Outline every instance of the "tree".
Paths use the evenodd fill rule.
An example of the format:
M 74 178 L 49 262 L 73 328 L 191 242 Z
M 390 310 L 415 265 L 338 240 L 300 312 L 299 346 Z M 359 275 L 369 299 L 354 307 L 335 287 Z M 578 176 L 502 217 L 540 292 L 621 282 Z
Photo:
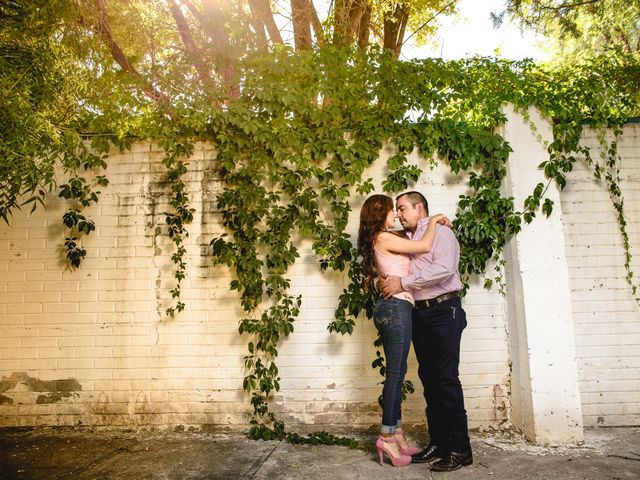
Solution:
M 362 50 L 378 42 L 397 59 L 406 37 L 414 34 L 419 43 L 435 32 L 438 16 L 455 14 L 456 0 L 337 0 L 332 3 L 326 18 L 321 19 L 312 0 L 294 0 L 272 3 L 267 0 L 238 0 L 231 2 L 214 0 L 80 0 L 74 14 L 62 18 L 64 26 L 61 31 L 64 40 L 70 40 L 70 46 L 82 44 L 94 55 L 98 54 L 101 67 L 113 68 L 126 73 L 149 98 L 163 103 L 176 92 L 211 91 L 216 88 L 223 88 L 216 94 L 225 98 L 237 98 L 239 82 L 236 70 L 238 61 L 254 51 L 287 44 L 296 50 L 306 50 L 330 43 L 339 46 L 357 45 Z M 102 47 L 96 45 L 95 39 L 101 39 Z
M 86 158 L 80 134 L 110 131 L 114 142 L 134 133 L 144 137 L 149 120 L 142 120 L 153 110 L 171 118 L 180 115 L 179 111 L 199 103 L 218 108 L 239 96 L 242 77 L 237 64 L 253 52 L 284 47 L 305 50 L 330 43 L 364 49 L 376 43 L 381 44 L 397 59 L 409 31 L 422 41 L 433 33 L 439 16 L 453 14 L 458 0 L 335 0 L 324 19 L 320 18 L 312 0 L 233 0 L 25 0 L 0 3 L 0 86 L 5 93 L 0 104 L 0 215 L 6 220 L 22 195 L 31 194 L 29 201 L 36 202 L 55 186 L 54 165 L 62 158 L 70 166 Z
M 509 0 L 504 11 L 493 14 L 494 21 L 498 26 L 506 16 L 516 21 L 524 28 L 532 29 L 545 36 L 551 51 L 555 58 L 561 61 L 573 61 L 601 54 L 640 55 L 640 0 Z
M 19 197 L 27 193 L 36 193 L 28 201 L 42 200 L 55 184 L 54 167 L 60 162 L 68 166 L 80 152 L 82 145 L 79 137 L 70 126 L 78 116 L 80 110 L 79 101 L 86 89 L 78 68 L 71 59 L 74 55 L 56 39 L 54 33 L 59 27 L 59 15 L 65 15 L 61 7 L 55 15 L 51 10 L 41 11 L 36 15 L 34 9 L 15 2 L 3 2 L 0 7 L 0 88 L 3 93 L 0 106 L 0 216 L 7 222 L 13 208 L 18 207 Z

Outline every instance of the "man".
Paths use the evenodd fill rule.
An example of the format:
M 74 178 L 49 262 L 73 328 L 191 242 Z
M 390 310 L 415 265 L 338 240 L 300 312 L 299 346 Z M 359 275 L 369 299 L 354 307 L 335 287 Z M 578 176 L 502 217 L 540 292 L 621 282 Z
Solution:
M 430 441 L 426 448 L 412 457 L 412 463 L 434 462 L 430 469 L 434 471 L 451 471 L 472 464 L 473 460 L 468 434 L 467 419 L 462 389 L 458 373 L 461 336 L 466 324 L 466 314 L 462 308 L 459 293 L 462 287 L 458 270 L 459 254 L 459 244 L 450 228 L 438 225 L 430 253 L 415 255 L 411 262 L 411 274 L 404 277 L 390 277 L 379 280 L 378 287 L 385 297 L 404 291 L 412 291 L 416 301 L 412 316 L 413 329 L 412 339 L 417 360 L 419 377 L 423 384 Z M 396 197 L 397 216 L 410 239 L 420 239 L 426 230 L 428 223 L 428 203 L 420 192 L 408 192 Z

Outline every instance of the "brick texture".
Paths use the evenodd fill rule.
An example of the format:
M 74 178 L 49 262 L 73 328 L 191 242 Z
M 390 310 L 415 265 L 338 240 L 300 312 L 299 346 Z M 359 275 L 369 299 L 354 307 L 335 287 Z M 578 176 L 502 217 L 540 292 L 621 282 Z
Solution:
M 570 175 L 568 183 L 561 197 L 570 277 L 572 303 L 584 421 L 585 426 L 636 425 L 640 423 L 640 309 L 625 280 L 624 251 L 616 214 L 604 184 L 594 178 L 585 162 L 579 160 Z M 620 163 L 620 186 L 623 195 L 635 282 L 637 286 L 640 278 L 640 158 L 640 124 L 625 126 L 624 133 L 618 140 L 618 149 L 622 159 Z M 586 129 L 582 143 L 592 148 L 592 158 L 599 159 L 601 150 L 596 130 Z

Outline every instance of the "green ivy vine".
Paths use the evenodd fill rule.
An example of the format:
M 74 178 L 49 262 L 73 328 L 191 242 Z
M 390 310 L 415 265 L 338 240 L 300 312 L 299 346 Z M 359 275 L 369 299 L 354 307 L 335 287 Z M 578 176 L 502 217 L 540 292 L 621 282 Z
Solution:
M 188 172 L 188 164 L 183 159 L 189 158 L 193 153 L 193 143 L 188 141 L 176 141 L 174 137 L 166 135 L 161 145 L 165 151 L 163 162 L 166 169 L 166 181 L 170 187 L 171 192 L 170 201 L 171 211 L 164 212 L 169 237 L 176 248 L 171 256 L 171 261 L 175 265 L 174 276 L 176 284 L 170 291 L 171 297 L 175 303 L 166 309 L 166 314 L 173 319 L 176 314 L 184 310 L 185 305 L 181 298 L 181 283 L 186 277 L 186 265 L 185 256 L 187 252 L 183 241 L 189 235 L 186 226 L 192 222 L 195 209 L 191 208 L 183 177 Z
M 308 54 L 293 54 L 283 49 L 272 56 L 248 58 L 243 94 L 206 132 L 218 151 L 214 167 L 225 186 L 217 201 L 227 233 L 211 240 L 213 261 L 234 268 L 236 277 L 229 286 L 240 293 L 240 302 L 247 315 L 240 322 L 239 332 L 249 337 L 244 388 L 250 395 L 253 412 L 251 438 L 287 438 L 283 423 L 269 410 L 269 401 L 281 385 L 276 363 L 279 343 L 292 333 L 302 300 L 289 294 L 290 282 L 286 272 L 298 256 L 297 239 L 309 238 L 321 269 L 346 271 L 350 282 L 338 299 L 338 306 L 328 330 L 351 335 L 357 319 L 363 312 L 370 317 L 375 300 L 362 290 L 362 271 L 346 229 L 352 195 L 365 195 L 373 190 L 372 180 L 362 175 L 377 158 L 383 143 L 390 142 L 398 151 L 387 160 L 388 174 L 381 189 L 394 194 L 409 187 L 422 175 L 422 166 L 411 165 L 406 156 L 416 148 L 426 159 L 441 157 L 455 174 L 465 172 L 470 190 L 459 198 L 455 227 L 461 246 L 460 270 L 466 283 L 471 275 L 484 275 L 488 261 L 495 260 L 497 276 L 485 280 L 487 288 L 497 281 L 501 290 L 502 251 L 507 240 L 538 214 L 551 215 L 554 203 L 544 196 L 551 181 L 563 189 L 578 152 L 585 152 L 578 144 L 585 118 L 601 127 L 624 120 L 635 107 L 631 97 L 615 93 L 606 64 L 586 65 L 569 72 L 549 72 L 529 61 L 511 62 L 482 58 L 450 62 L 435 60 L 395 62 L 374 51 L 364 55 L 326 49 Z M 549 182 L 539 184 L 520 207 L 499 192 L 511 147 L 496 131 L 505 120 L 501 107 L 508 102 L 523 112 L 533 104 L 554 122 L 554 142 L 548 146 L 549 159 L 540 165 Z M 378 350 L 372 366 L 384 374 L 384 359 Z M 603 178 L 618 185 L 611 164 Z M 610 187 L 615 204 L 619 189 Z M 410 384 L 404 386 L 407 394 L 414 389 Z M 626 239 L 626 265 L 630 255 Z
M 107 168 L 107 154 L 109 150 L 109 144 L 103 137 L 97 136 L 91 140 L 91 150 L 83 143 L 79 142 L 74 154 L 63 159 L 64 172 L 70 176 L 66 183 L 60 185 L 59 197 L 64 198 L 69 206 L 63 217 L 63 224 L 65 228 L 65 237 L 64 248 L 67 265 L 72 270 L 78 268 L 86 256 L 86 250 L 82 245 L 82 238 L 95 230 L 95 222 L 83 214 L 83 210 L 93 204 L 98 203 L 100 192 L 96 187 L 106 187 L 109 182 L 105 175 L 98 173 Z M 80 175 L 79 171 L 87 173 L 92 170 L 94 174 L 91 181 Z M 33 196 L 26 202 L 33 202 L 34 208 L 39 197 Z
M 640 303 L 640 294 L 638 284 L 634 280 L 634 276 L 631 265 L 632 256 L 631 253 L 631 247 L 627 230 L 627 224 L 624 206 L 624 200 L 620 186 L 620 173 L 619 166 L 620 156 L 618 152 L 618 146 L 617 139 L 622 133 L 620 126 L 614 126 L 613 133 L 616 139 L 608 145 L 603 134 L 600 138 L 601 153 L 599 162 L 592 158 L 588 149 L 583 149 L 583 153 L 588 164 L 593 167 L 593 174 L 596 179 L 604 181 L 617 216 L 617 220 L 620 234 L 623 241 L 624 257 L 624 265 L 626 272 L 625 280 L 631 289 L 633 297 L 639 305 Z

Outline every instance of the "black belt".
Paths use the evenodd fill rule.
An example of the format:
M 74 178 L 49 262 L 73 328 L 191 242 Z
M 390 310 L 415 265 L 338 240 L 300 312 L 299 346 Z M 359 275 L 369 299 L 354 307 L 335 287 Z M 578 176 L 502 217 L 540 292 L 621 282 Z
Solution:
M 461 292 L 457 291 L 446 293 L 431 299 L 425 300 L 415 300 L 415 309 L 426 309 L 434 306 L 448 300 L 460 297 L 460 293 Z

